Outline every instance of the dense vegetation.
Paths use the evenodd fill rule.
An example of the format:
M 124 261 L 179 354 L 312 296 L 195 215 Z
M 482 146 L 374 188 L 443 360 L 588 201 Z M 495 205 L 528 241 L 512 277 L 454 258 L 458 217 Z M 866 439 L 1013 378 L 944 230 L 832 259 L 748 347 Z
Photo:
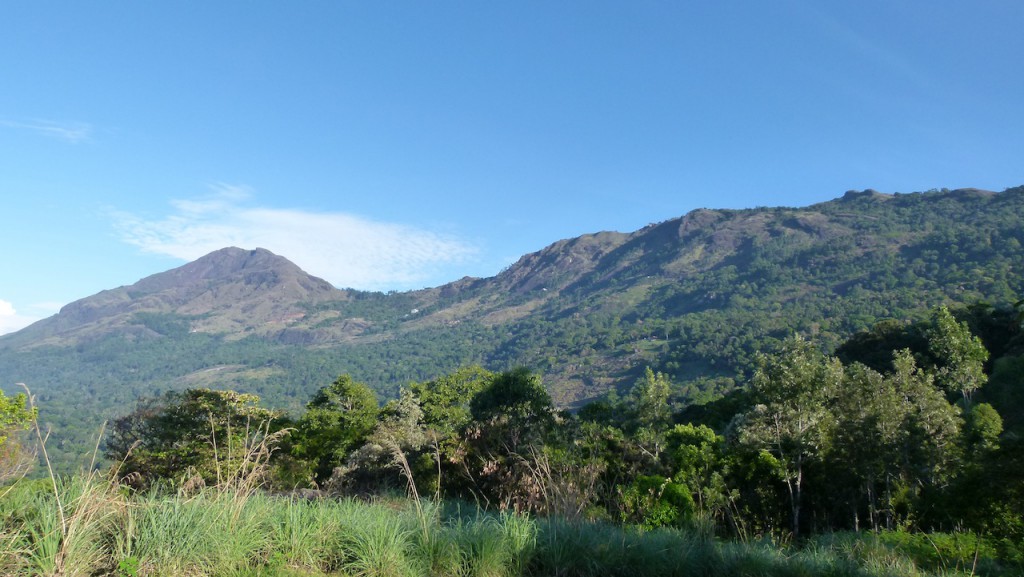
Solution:
M 679 402 L 700 405 L 746 385 L 755 369 L 757 352 L 772 350 L 793 333 L 807 334 L 821 351 L 831 351 L 854 334 L 891 319 L 922 320 L 935 305 L 1011 302 L 1024 292 L 1024 186 L 996 194 L 970 190 L 884 195 L 868 191 L 800 209 L 702 210 L 628 234 L 602 233 L 558 242 L 488 279 L 465 279 L 437 289 L 390 294 L 339 291 L 290 305 L 306 317 L 283 324 L 238 326 L 245 310 L 261 311 L 284 298 L 279 291 L 252 302 L 255 285 L 224 285 L 219 291 L 233 297 L 200 315 L 185 297 L 180 308 L 152 305 L 168 299 L 135 286 L 101 293 L 95 309 L 76 307 L 45 325 L 0 338 L 0 384 L 12 395 L 14 382 L 30 383 L 38 396 L 55 461 L 62 470 L 74 470 L 93 443 L 100 424 L 137 398 L 193 388 L 231 389 L 259 395 L 268 404 L 296 415 L 321 386 L 342 373 L 370 386 L 382 399 L 395 398 L 401 386 L 434 379 L 474 363 L 497 372 L 528 365 L 542 375 L 556 405 L 576 409 L 613 389 L 624 396 L 649 366 L 675 383 Z M 94 311 L 111 310 L 114 292 L 127 311 L 114 322 Z M 144 286 L 173 290 L 172 277 L 156 276 Z M 296 279 L 301 270 L 260 275 L 260 283 L 275 275 Z M 230 319 L 217 319 L 219 309 L 235 307 Z
M 108 481 L 94 472 L 55 483 L 48 492 L 22 483 L 0 502 L 12 572 L 52 574 L 96 573 L 299 574 L 310 571 L 381 575 L 422 574 L 605 574 L 698 575 L 761 574 L 910 575 L 938 571 L 986 575 L 1024 574 L 1024 462 L 1020 397 L 1024 379 L 1024 301 L 1012 306 L 937 307 L 922 321 L 880 323 L 842 343 L 832 357 L 813 341 L 795 335 L 756 359 L 750 382 L 725 397 L 697 406 L 666 375 L 648 368 L 623 397 L 613 392 L 573 413 L 558 411 L 538 375 L 524 368 L 493 373 L 474 366 L 410 385 L 381 407 L 373 389 L 345 374 L 319 390 L 298 415 L 263 408 L 255 395 L 195 388 L 147 398 L 114 422 L 104 447 L 113 467 Z M 8 404 L 12 430 L 32 420 L 23 398 Z M 226 539 L 214 552 L 201 548 L 207 529 Z M 380 504 L 403 491 L 412 498 L 390 508 Z M 315 501 L 297 500 L 298 488 Z

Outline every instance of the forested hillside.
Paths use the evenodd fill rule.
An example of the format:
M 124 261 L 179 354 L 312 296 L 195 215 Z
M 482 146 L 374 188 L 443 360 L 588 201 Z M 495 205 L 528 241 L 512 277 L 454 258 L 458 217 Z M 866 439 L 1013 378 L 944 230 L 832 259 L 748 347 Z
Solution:
M 998 193 L 964 190 L 889 195 L 870 191 L 846 193 L 842 198 L 804 208 L 761 208 L 746 210 L 700 210 L 626 234 L 607 232 L 560 241 L 521 259 L 491 279 L 465 279 L 429 290 L 384 294 L 335 289 L 268 251 L 222 250 L 180 268 L 70 304 L 60 314 L 0 340 L 0 371 L 6 391 L 19 381 L 30 385 L 54 434 L 50 450 L 62 459 L 80 455 L 102 420 L 116 414 L 139 397 L 198 387 L 255 392 L 272 406 L 299 411 L 317 389 L 346 373 L 388 397 L 409 381 L 423 382 L 473 363 L 497 371 L 525 365 L 541 375 L 557 406 L 577 406 L 612 389 L 627 390 L 648 367 L 667 376 L 679 405 L 710 400 L 746 383 L 758 351 L 769 350 L 794 333 L 807 335 L 825 352 L 885 319 L 920 320 L 934 305 L 988 303 L 1007 306 L 1024 294 L 1024 186 Z
M 349 574 L 465 575 L 487 566 L 489 573 L 532 575 L 694 575 L 1004 576 L 1024 574 L 1024 514 L 1021 397 L 1024 381 L 1024 300 L 1011 307 L 934 308 L 921 322 L 888 321 L 853 336 L 828 356 L 815 340 L 795 335 L 756 357 L 756 368 L 743 388 L 704 405 L 675 406 L 669 377 L 647 368 L 622 397 L 611 393 L 573 413 L 556 408 L 539 375 L 523 368 L 495 373 L 476 366 L 403 387 L 398 397 L 382 404 L 370 387 L 344 374 L 318 390 L 298 414 L 266 407 L 255 394 L 196 388 L 141 399 L 112 423 L 101 445 L 109 464 L 64 478 L 19 481 L 0 494 L 0 518 L 8 532 L 0 544 L 0 570 L 18 574 L 212 574 L 322 575 Z M 23 428 L 44 439 L 26 396 L 0 397 L 0 480 L 17 479 L 32 456 Z

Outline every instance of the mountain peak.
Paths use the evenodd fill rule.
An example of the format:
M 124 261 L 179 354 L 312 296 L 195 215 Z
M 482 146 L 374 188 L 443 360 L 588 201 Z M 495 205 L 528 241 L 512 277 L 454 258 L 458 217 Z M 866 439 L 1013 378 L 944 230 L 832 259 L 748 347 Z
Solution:
M 326 281 L 306 274 L 296 265 L 287 259 L 262 248 L 248 250 L 236 247 L 227 247 L 210 253 L 180 267 L 145 278 L 127 288 L 135 292 L 151 293 L 173 288 L 178 288 L 211 282 L 221 282 L 240 277 L 251 282 L 258 277 L 290 278 L 303 277 L 310 282 L 310 289 L 315 284 L 330 286 Z
M 346 295 L 322 279 L 310 275 L 287 259 L 263 248 L 249 249 L 230 247 L 217 250 L 179 267 L 147 277 L 131 285 L 105 291 L 66 305 L 57 315 L 39 322 L 23 331 L 54 340 L 77 339 L 113 331 L 135 331 L 138 313 L 170 314 L 193 318 L 192 330 L 205 332 L 238 333 L 273 327 L 301 318 L 304 314 L 300 304 L 344 299 Z

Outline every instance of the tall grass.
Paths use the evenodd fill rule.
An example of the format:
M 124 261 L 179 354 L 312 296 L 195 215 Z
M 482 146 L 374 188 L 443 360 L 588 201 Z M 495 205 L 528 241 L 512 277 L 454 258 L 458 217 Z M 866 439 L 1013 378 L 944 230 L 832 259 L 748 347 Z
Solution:
M 343 557 L 341 546 L 341 522 L 346 503 L 331 501 L 316 502 L 288 497 L 279 499 L 269 519 L 274 550 L 269 553 L 268 561 L 290 569 L 327 572 L 341 565 Z
M 259 563 L 272 546 L 271 536 L 264 523 L 271 510 L 265 500 L 250 499 L 240 508 L 237 496 L 221 492 L 209 491 L 192 497 L 164 496 L 154 493 L 135 498 L 129 510 L 125 529 L 118 537 L 123 557 L 138 559 L 141 573 L 168 574 L 214 574 L 237 570 Z
M 41 576 L 65 576 L 90 575 L 109 558 L 110 543 L 107 539 L 117 525 L 118 516 L 124 511 L 125 499 L 118 491 L 113 475 L 102 475 L 93 470 L 74 477 L 60 478 L 54 475 L 45 446 L 46 438 L 36 418 L 31 424 L 50 475 L 45 492 L 39 484 L 35 490 L 10 488 L 4 491 L 0 508 L 4 522 L 0 533 L 8 536 L 0 544 L 9 547 L 10 551 L 0 550 L 0 557 L 11 560 L 0 561 L 0 566 L 7 565 L 10 574 L 24 573 Z M 34 398 L 26 386 L 30 413 L 36 414 Z M 101 430 L 93 456 L 94 464 L 102 435 Z
M 666 529 L 645 532 L 607 524 L 549 519 L 542 522 L 537 551 L 531 568 L 539 574 L 575 576 L 622 575 L 692 575 L 717 574 L 704 572 L 704 562 L 712 545 L 697 534 Z
M 3 575 L 28 574 L 41 576 L 58 575 L 91 575 L 96 567 L 101 567 L 111 555 L 111 544 L 108 538 L 117 530 L 119 518 L 126 506 L 125 498 L 113 490 L 109 482 L 98 475 L 85 475 L 64 479 L 54 479 L 50 489 L 37 482 L 20 482 L 0 500 L 0 566 Z
M 56 495 L 37 482 L 22 482 L 0 500 L 0 576 L 99 575 L 148 577 L 158 575 L 291 577 L 317 575 L 480 577 L 636 575 L 653 576 L 823 576 L 846 577 L 957 575 L 1021 575 L 1020 567 L 996 564 L 983 547 L 965 541 L 957 558 L 946 552 L 916 562 L 906 551 L 925 557 L 926 538 L 910 547 L 893 536 L 853 534 L 823 536 L 800 546 L 718 541 L 698 532 L 667 529 L 643 532 L 610 524 L 553 518 L 537 519 L 519 515 L 447 514 L 427 503 L 420 509 L 407 499 L 369 502 L 350 500 L 304 500 L 289 496 L 236 493 L 209 488 L 191 496 L 159 491 L 131 496 L 100 478 L 80 477 L 59 481 Z M 56 496 L 64 506 L 66 529 L 62 527 Z M 428 531 L 424 534 L 421 511 L 429 511 Z M 981 559 L 974 563 L 976 549 Z

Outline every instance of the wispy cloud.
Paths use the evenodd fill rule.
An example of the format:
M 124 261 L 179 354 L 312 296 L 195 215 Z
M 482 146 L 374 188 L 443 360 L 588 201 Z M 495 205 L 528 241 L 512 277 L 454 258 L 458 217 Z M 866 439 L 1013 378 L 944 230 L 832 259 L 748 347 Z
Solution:
M 93 128 L 91 124 L 79 122 L 57 122 L 48 120 L 35 119 L 27 121 L 20 121 L 0 120 L 0 126 L 30 131 L 40 135 L 56 139 L 73 144 L 77 144 L 90 141 L 92 138 Z
M 15 309 L 12 303 L 4 300 L 0 300 L 0 335 L 17 331 L 27 326 L 40 319 L 42 317 L 37 317 L 19 314 Z
M 828 10 L 824 4 L 809 0 L 797 3 L 807 14 L 816 20 L 818 31 L 844 46 L 866 63 L 880 71 L 885 71 L 893 77 L 912 84 L 921 90 L 932 90 L 938 86 L 904 54 L 894 48 L 891 41 L 883 37 L 870 37 L 865 33 L 860 31 L 854 26 L 845 22 Z
M 123 240 L 150 253 L 166 255 L 185 260 L 193 260 L 215 250 L 229 246 L 248 248 L 266 248 L 293 261 L 309 273 L 326 279 L 336 286 L 373 290 L 417 288 L 439 267 L 466 261 L 476 253 L 475 247 L 457 238 L 405 225 L 381 222 L 342 212 L 322 212 L 254 206 L 252 194 L 244 187 L 220 184 L 213 187 L 213 194 L 203 198 L 172 201 L 172 214 L 154 219 L 121 212 L 114 214 L 115 224 Z

